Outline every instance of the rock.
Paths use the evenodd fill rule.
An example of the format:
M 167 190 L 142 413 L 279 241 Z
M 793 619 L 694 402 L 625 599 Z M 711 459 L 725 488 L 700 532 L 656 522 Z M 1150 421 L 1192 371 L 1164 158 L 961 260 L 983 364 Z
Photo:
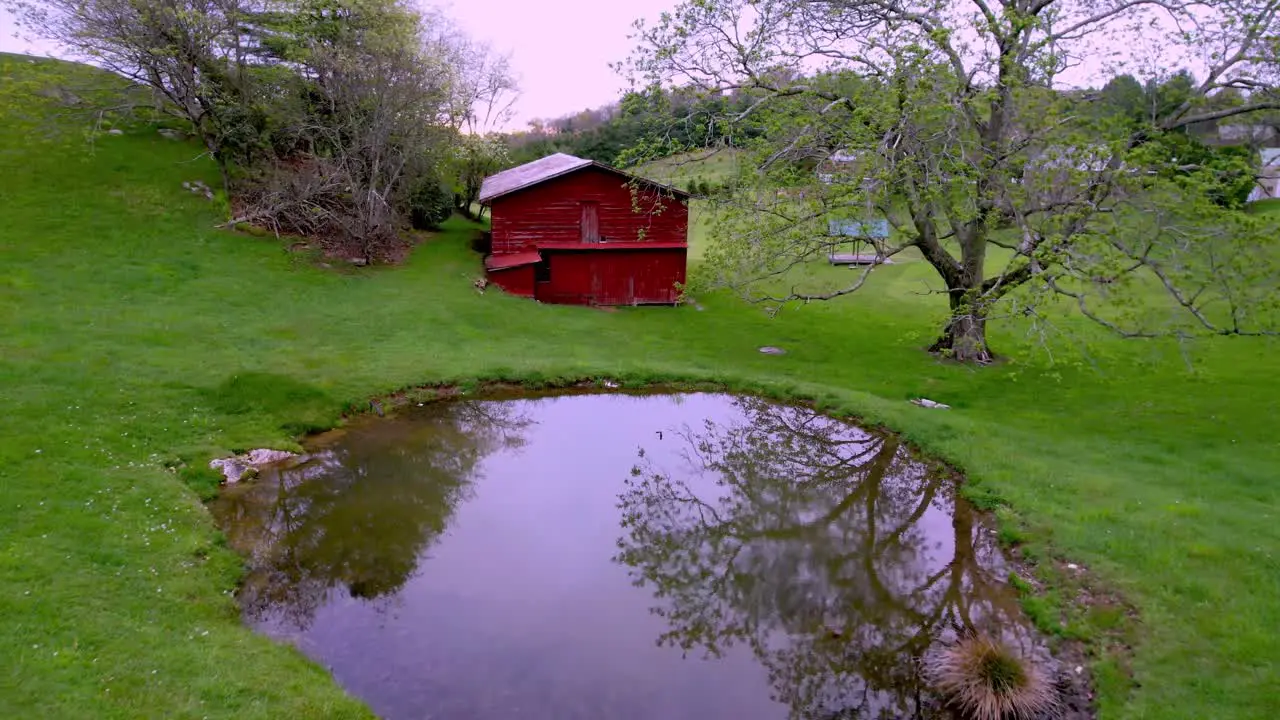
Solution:
M 1066 567 L 1069 569 L 1074 571 L 1079 569 L 1079 565 L 1072 563 L 1068 563 Z
M 922 407 L 933 409 L 951 409 L 949 405 L 936 402 L 926 398 L 919 398 L 911 400 L 912 403 Z
M 257 475 L 258 470 L 242 462 L 238 457 L 213 459 L 210 463 L 210 467 L 223 473 L 225 484 L 234 484 Z
M 160 128 L 158 132 L 161 136 L 171 140 L 180 140 L 185 138 L 185 134 L 177 130 L 166 128 Z
M 291 452 L 269 449 L 256 449 L 245 455 L 245 461 L 250 465 L 257 466 L 275 463 L 293 459 L 298 456 Z
M 768 355 L 782 355 L 787 354 L 785 350 L 781 348 L 773 346 L 764 346 L 759 348 L 760 353 Z
M 107 130 L 107 134 L 117 136 L 123 135 L 124 134 L 123 130 L 116 128 L 111 129 Z
M 368 263 L 367 258 L 353 257 L 348 259 L 349 263 L 356 266 L 366 266 Z
M 255 449 L 244 455 L 210 460 L 209 467 L 222 473 L 226 484 L 234 484 L 258 476 L 260 467 L 276 463 L 298 460 L 299 456 L 290 452 L 268 449 Z
M 620 387 L 619 383 L 615 382 L 611 380 L 605 380 L 602 384 L 604 388 L 611 389 L 616 389 Z

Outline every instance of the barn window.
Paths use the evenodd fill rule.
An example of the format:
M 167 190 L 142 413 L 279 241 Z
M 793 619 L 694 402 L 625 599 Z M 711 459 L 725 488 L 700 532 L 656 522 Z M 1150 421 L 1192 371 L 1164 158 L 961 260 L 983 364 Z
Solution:
M 586 243 L 600 243 L 599 220 L 598 203 L 593 201 L 583 201 L 581 204 L 581 221 L 580 226 L 581 242 Z

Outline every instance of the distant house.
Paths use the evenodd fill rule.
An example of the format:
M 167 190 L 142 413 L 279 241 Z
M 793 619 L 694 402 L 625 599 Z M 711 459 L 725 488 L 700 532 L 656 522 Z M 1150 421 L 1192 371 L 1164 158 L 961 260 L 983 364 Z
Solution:
M 1280 148 L 1264 148 L 1259 151 L 1260 165 L 1255 186 L 1248 197 L 1249 201 L 1255 201 L 1280 197 Z
M 1225 124 L 1217 127 L 1218 139 L 1225 143 L 1248 144 L 1265 142 L 1274 140 L 1277 135 L 1276 128 L 1269 125 Z
M 509 293 L 551 303 L 606 305 L 673 304 L 679 299 L 679 286 L 686 281 L 688 193 L 620 171 L 593 161 L 564 154 L 555 154 L 491 176 L 483 181 L 479 201 L 491 211 L 491 252 L 484 262 L 489 280 Z
M 820 182 L 824 184 L 831 184 L 842 178 L 847 177 L 858 171 L 859 167 L 858 161 L 863 158 L 863 151 L 843 149 L 836 151 L 822 160 L 816 168 L 816 174 Z

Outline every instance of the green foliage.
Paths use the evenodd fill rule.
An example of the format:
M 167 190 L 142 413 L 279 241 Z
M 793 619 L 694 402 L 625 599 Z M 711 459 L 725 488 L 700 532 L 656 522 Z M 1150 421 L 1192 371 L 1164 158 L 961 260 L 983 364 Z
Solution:
M 454 195 L 439 178 L 426 176 L 419 180 L 418 184 L 409 197 L 410 216 L 413 227 L 420 230 L 436 229 L 453 214 L 454 206 Z
M 1113 77 L 1103 86 L 1097 105 L 1101 113 L 1120 116 L 1136 123 L 1141 122 L 1151 115 L 1148 105 L 1148 97 L 1145 87 L 1135 78 L 1127 73 Z
M 465 215 L 470 216 L 472 206 L 478 202 L 481 188 L 485 178 L 511 165 L 508 148 L 504 137 L 496 134 L 481 135 L 475 134 L 462 134 L 454 142 L 452 150 L 444 164 L 444 171 L 452 180 L 452 191 L 455 197 L 457 209 Z
M 741 113 L 754 100 L 750 93 L 720 94 L 701 92 L 691 88 L 669 90 L 650 88 L 642 92 L 628 92 L 618 103 L 549 120 L 535 120 L 528 131 L 507 135 L 514 165 L 557 152 L 562 152 L 624 167 L 635 165 L 694 149 L 737 144 L 760 134 L 762 128 L 753 121 L 734 123 L 726 120 L 726 115 Z
M 1245 146 L 1211 147 L 1185 132 L 1152 132 L 1150 137 L 1132 152 L 1132 159 L 1136 167 L 1151 168 L 1158 177 L 1172 182 L 1189 195 L 1205 198 L 1222 208 L 1239 209 L 1243 207 L 1255 185 L 1255 152 Z

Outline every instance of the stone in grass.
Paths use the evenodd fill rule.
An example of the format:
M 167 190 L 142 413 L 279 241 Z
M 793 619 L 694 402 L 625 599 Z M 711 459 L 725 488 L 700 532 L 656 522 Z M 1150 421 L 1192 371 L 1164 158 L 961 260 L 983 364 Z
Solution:
M 208 466 L 223 473 L 224 481 L 228 484 L 234 484 L 257 476 L 261 467 L 272 464 L 295 460 L 299 456 L 290 452 L 268 449 L 255 449 L 244 455 L 226 458 L 218 458 L 211 461 Z
M 230 458 L 217 458 L 209 462 L 210 468 L 219 471 L 223 475 L 225 484 L 236 484 L 242 481 L 256 476 L 257 470 L 243 461 L 239 458 L 234 457 Z
M 919 398 L 911 400 L 912 403 L 922 407 L 933 409 L 950 409 L 950 406 L 945 404 L 939 403 L 926 398 Z
M 759 348 L 759 352 L 763 354 L 777 356 L 786 354 L 785 350 L 781 348 L 773 346 L 764 346 Z

